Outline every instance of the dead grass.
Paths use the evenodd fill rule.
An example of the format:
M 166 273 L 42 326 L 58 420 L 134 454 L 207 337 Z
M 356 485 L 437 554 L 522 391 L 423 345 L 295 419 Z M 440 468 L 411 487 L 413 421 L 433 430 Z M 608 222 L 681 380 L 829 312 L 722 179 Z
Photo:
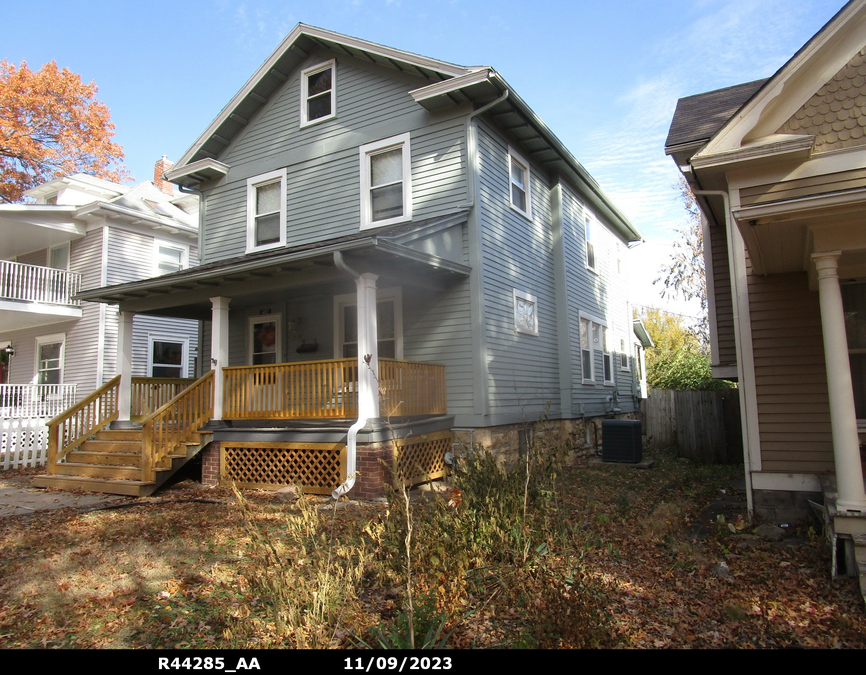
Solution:
M 739 469 L 698 467 L 661 452 L 652 471 L 588 464 L 559 472 L 556 491 L 535 483 L 523 518 L 524 480 L 482 473 L 456 493 L 412 505 L 416 640 L 439 635 L 451 647 L 777 647 L 781 646 L 866 647 L 866 615 L 855 579 L 829 580 L 829 563 L 821 538 L 806 528 L 779 544 L 760 540 L 747 527 L 736 533 L 700 518 L 707 504 L 739 474 Z M 328 500 L 312 497 L 287 505 L 268 493 L 248 493 L 241 507 L 227 489 L 208 491 L 209 504 L 187 502 L 189 491 L 169 491 L 136 507 L 80 513 L 67 510 L 0 519 L 0 647 L 143 648 L 222 648 L 300 646 L 337 647 L 381 646 L 376 636 L 397 647 L 405 633 L 405 567 L 394 553 L 403 540 L 402 514 L 381 504 L 359 504 L 322 512 Z M 716 577 L 711 570 L 721 560 L 729 565 L 729 578 Z M 484 498 L 473 503 L 473 490 L 487 486 Z

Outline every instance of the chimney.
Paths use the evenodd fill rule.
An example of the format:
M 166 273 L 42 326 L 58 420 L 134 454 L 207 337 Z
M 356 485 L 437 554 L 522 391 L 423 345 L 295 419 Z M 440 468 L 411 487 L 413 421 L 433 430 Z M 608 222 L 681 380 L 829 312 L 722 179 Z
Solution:
M 154 183 L 158 189 L 168 196 L 174 196 L 174 187 L 172 183 L 163 178 L 164 173 L 174 166 L 173 162 L 169 161 L 164 154 L 161 159 L 156 162 L 154 170 Z

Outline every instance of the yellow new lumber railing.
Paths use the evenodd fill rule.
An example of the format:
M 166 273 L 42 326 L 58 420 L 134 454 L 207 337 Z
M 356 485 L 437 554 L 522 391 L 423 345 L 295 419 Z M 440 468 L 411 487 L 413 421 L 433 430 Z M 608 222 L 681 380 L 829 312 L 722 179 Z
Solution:
M 196 381 L 194 378 L 144 377 L 133 377 L 131 392 L 131 420 L 139 420 L 149 415 L 164 405 Z
M 118 375 L 73 407 L 50 420 L 47 425 L 49 430 L 48 461 L 49 474 L 57 474 L 57 464 L 70 452 L 79 446 L 98 431 L 106 427 L 118 417 L 118 400 L 121 377 Z
M 195 438 L 200 429 L 213 416 L 214 371 L 210 371 L 150 415 L 141 421 L 143 433 L 142 458 L 142 480 L 147 481 L 155 481 L 155 469 L 170 463 L 170 454 L 186 453 L 186 443 Z

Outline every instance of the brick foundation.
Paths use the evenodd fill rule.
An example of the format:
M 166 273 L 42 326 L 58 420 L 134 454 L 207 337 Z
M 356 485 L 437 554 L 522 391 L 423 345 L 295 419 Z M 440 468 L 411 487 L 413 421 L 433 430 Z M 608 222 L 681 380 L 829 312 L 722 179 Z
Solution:
M 220 446 L 219 442 L 211 442 L 202 450 L 200 454 L 202 462 L 201 469 L 201 479 L 202 485 L 209 486 L 218 486 L 220 483 Z
M 350 495 L 360 499 L 375 499 L 383 497 L 385 493 L 385 485 L 390 481 L 392 450 L 390 441 L 370 444 L 358 444 L 356 458 L 357 479 L 354 487 Z

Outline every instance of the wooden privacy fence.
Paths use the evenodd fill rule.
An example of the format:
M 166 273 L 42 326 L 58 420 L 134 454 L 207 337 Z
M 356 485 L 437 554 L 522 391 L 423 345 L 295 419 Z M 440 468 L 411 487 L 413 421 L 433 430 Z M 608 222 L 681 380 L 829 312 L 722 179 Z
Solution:
M 706 391 L 656 389 L 650 391 L 643 405 L 643 423 L 649 449 L 658 449 L 676 445 L 679 450 L 679 456 L 707 463 L 737 463 L 743 460 L 739 400 L 739 390 L 733 389 Z

